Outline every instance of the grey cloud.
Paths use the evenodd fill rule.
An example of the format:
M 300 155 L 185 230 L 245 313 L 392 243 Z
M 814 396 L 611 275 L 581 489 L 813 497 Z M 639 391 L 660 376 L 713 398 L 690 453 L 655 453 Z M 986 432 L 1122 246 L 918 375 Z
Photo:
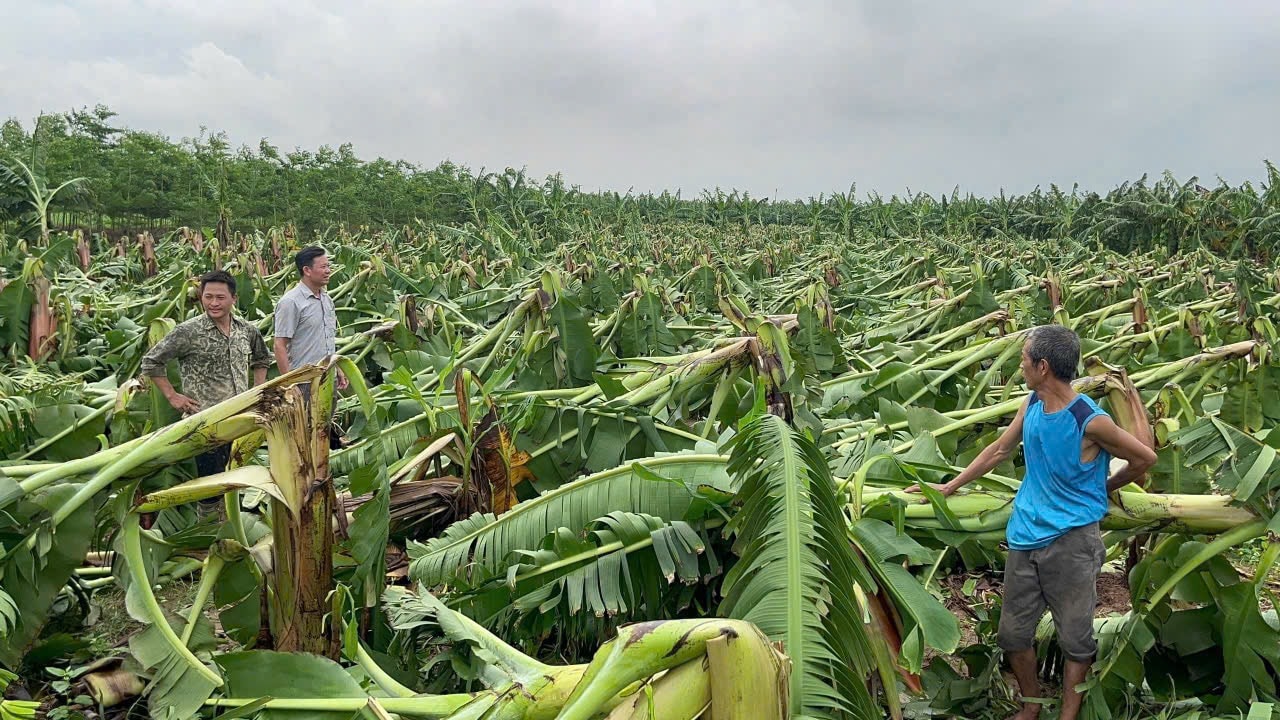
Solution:
M 1104 189 L 1148 171 L 1239 181 L 1260 176 L 1262 158 L 1280 159 L 1280 140 L 1269 125 L 1280 109 L 1276 80 L 1280 64 L 1280 4 L 1265 2 L 878 2 L 515 2 L 326 2 L 150 0 L 32 4 L 0 0 L 0 74 L 0 114 L 30 118 L 40 111 L 106 103 L 132 126 L 184 137 L 207 125 L 251 145 L 264 135 L 285 149 L 351 141 L 363 156 L 379 155 L 432 165 L 446 158 L 474 167 L 526 166 L 537 177 L 554 171 L 587 188 L 684 189 L 686 197 L 713 186 L 798 198 L 858 183 L 859 191 L 900 192 L 906 187 L 944 193 L 955 185 L 978 192 L 1021 191 L 1052 182 Z

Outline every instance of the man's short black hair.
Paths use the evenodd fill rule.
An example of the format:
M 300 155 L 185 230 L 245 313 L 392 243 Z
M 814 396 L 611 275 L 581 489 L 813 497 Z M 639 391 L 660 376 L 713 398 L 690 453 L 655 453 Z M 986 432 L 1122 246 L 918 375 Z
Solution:
M 1064 382 L 1071 382 L 1076 378 L 1080 355 L 1080 341 L 1078 335 L 1070 329 L 1061 325 L 1045 325 L 1034 328 L 1031 332 L 1026 345 L 1028 356 L 1033 363 L 1046 360 L 1053 375 Z
M 204 293 L 206 285 L 210 283 L 222 283 L 226 285 L 231 296 L 236 296 L 237 292 L 237 287 L 235 279 L 227 272 L 222 270 L 215 270 L 204 274 L 200 279 L 199 291 L 201 295 Z
M 295 256 L 295 262 L 299 275 L 302 275 L 304 269 L 310 267 L 315 259 L 326 254 L 323 248 L 316 246 L 309 246 L 299 251 Z

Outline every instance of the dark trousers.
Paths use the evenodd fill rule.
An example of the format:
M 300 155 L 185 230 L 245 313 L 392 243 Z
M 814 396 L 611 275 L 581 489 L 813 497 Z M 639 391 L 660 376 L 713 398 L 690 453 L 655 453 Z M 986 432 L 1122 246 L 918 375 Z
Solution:
M 194 458 L 197 470 L 197 477 L 204 477 L 217 474 L 226 471 L 230 459 L 231 445 L 227 444 L 198 455 Z M 217 513 L 223 502 L 221 495 L 197 501 L 198 514 L 203 517 L 207 517 Z M 150 529 L 155 521 L 156 512 L 142 514 L 140 521 L 141 525 L 144 529 Z
M 231 444 L 225 444 L 194 457 L 197 469 L 197 477 L 205 477 L 227 471 L 230 458 Z M 215 496 L 211 498 L 207 498 L 199 501 L 199 507 L 202 514 L 214 511 L 222 504 L 222 497 Z
M 196 456 L 195 461 L 197 469 L 197 477 L 204 477 L 226 471 L 229 463 L 231 448 L 229 443 Z
M 1052 614 L 1063 655 L 1069 660 L 1086 663 L 1092 661 L 1097 651 L 1093 623 L 1097 594 L 1096 582 L 1107 554 L 1097 522 L 1072 529 L 1045 547 L 1028 551 L 1010 550 L 1005 567 L 1003 604 L 997 632 L 997 644 L 1008 653 L 1033 648 L 1036 629 L 1047 607 Z

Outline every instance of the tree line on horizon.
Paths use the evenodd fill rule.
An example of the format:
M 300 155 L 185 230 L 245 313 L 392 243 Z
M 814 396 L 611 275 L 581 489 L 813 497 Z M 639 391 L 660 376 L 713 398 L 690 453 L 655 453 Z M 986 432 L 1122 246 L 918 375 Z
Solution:
M 1196 177 L 1181 181 L 1168 174 L 1126 182 L 1104 193 L 1052 185 L 1025 193 L 982 197 L 956 189 L 943 195 L 909 191 L 886 198 L 876 192 L 858 195 L 855 187 L 802 200 L 772 200 L 717 188 L 686 199 L 680 192 L 642 193 L 582 190 L 556 173 L 538 181 L 522 170 L 474 171 L 446 159 L 432 169 L 405 160 L 361 159 L 350 144 L 284 151 L 264 138 L 255 146 L 234 147 L 225 134 L 202 127 L 197 135 L 175 141 L 160 133 L 124 127 L 108 106 L 45 114 L 27 125 L 12 117 L 0 126 L 0 228 L 15 234 L 33 233 L 43 211 L 51 228 L 113 233 L 193 227 L 211 229 L 221 222 L 238 231 L 292 224 L 305 232 L 334 227 L 501 223 L 512 228 L 542 230 L 638 223 L 701 222 L 719 226 L 806 226 L 815 232 L 866 233 L 882 237 L 958 236 L 1073 240 L 1124 252 L 1164 247 L 1170 252 L 1204 247 L 1221 254 L 1270 261 L 1280 249 L 1280 170 L 1264 159 L 1265 180 L 1205 187 Z M 71 184 L 53 196 L 49 192 L 69 180 Z

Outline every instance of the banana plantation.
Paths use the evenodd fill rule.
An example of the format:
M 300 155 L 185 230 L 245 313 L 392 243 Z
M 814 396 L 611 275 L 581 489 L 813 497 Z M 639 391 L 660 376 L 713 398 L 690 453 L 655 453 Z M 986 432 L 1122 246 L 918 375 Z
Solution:
M 616 219 L 548 212 L 536 222 L 479 214 L 465 221 L 303 235 L 289 224 L 253 233 L 195 230 L 119 235 L 50 232 L 0 240 L 0 662 L 7 685 L 0 718 L 438 718 L 461 719 L 1006 718 L 1021 706 L 995 642 L 1006 523 L 1025 468 L 1017 455 L 955 496 L 934 492 L 996 438 L 1027 397 L 1018 359 L 1030 328 L 1056 322 L 1080 334 L 1083 364 L 1075 386 L 1158 454 L 1145 478 L 1115 493 L 1103 525 L 1108 574 L 1118 578 L 1128 601 L 1097 612 L 1098 653 L 1085 685 L 1086 718 L 1280 718 L 1280 622 L 1277 617 L 1280 498 L 1280 271 L 1268 263 L 1227 259 L 1203 247 L 1116 252 L 1095 240 L 1030 241 L 1016 233 L 925 232 L 893 238 L 819 215 L 798 225 Z M 271 338 L 275 301 L 298 281 L 292 253 L 316 241 L 329 251 L 339 326 L 336 356 L 282 375 L 184 418 L 139 373 L 142 354 L 199 309 L 197 276 L 223 268 L 238 280 L 238 314 Z M 1048 689 L 1064 663 L 1047 616 L 1038 631 L 1039 666 Z M 112 595 L 133 631 L 115 643 L 90 643 Z M 231 470 L 197 478 L 192 457 L 229 443 Z M 216 516 L 198 510 L 211 497 L 224 503 Z M 343 440 L 330 443 L 331 414 Z

